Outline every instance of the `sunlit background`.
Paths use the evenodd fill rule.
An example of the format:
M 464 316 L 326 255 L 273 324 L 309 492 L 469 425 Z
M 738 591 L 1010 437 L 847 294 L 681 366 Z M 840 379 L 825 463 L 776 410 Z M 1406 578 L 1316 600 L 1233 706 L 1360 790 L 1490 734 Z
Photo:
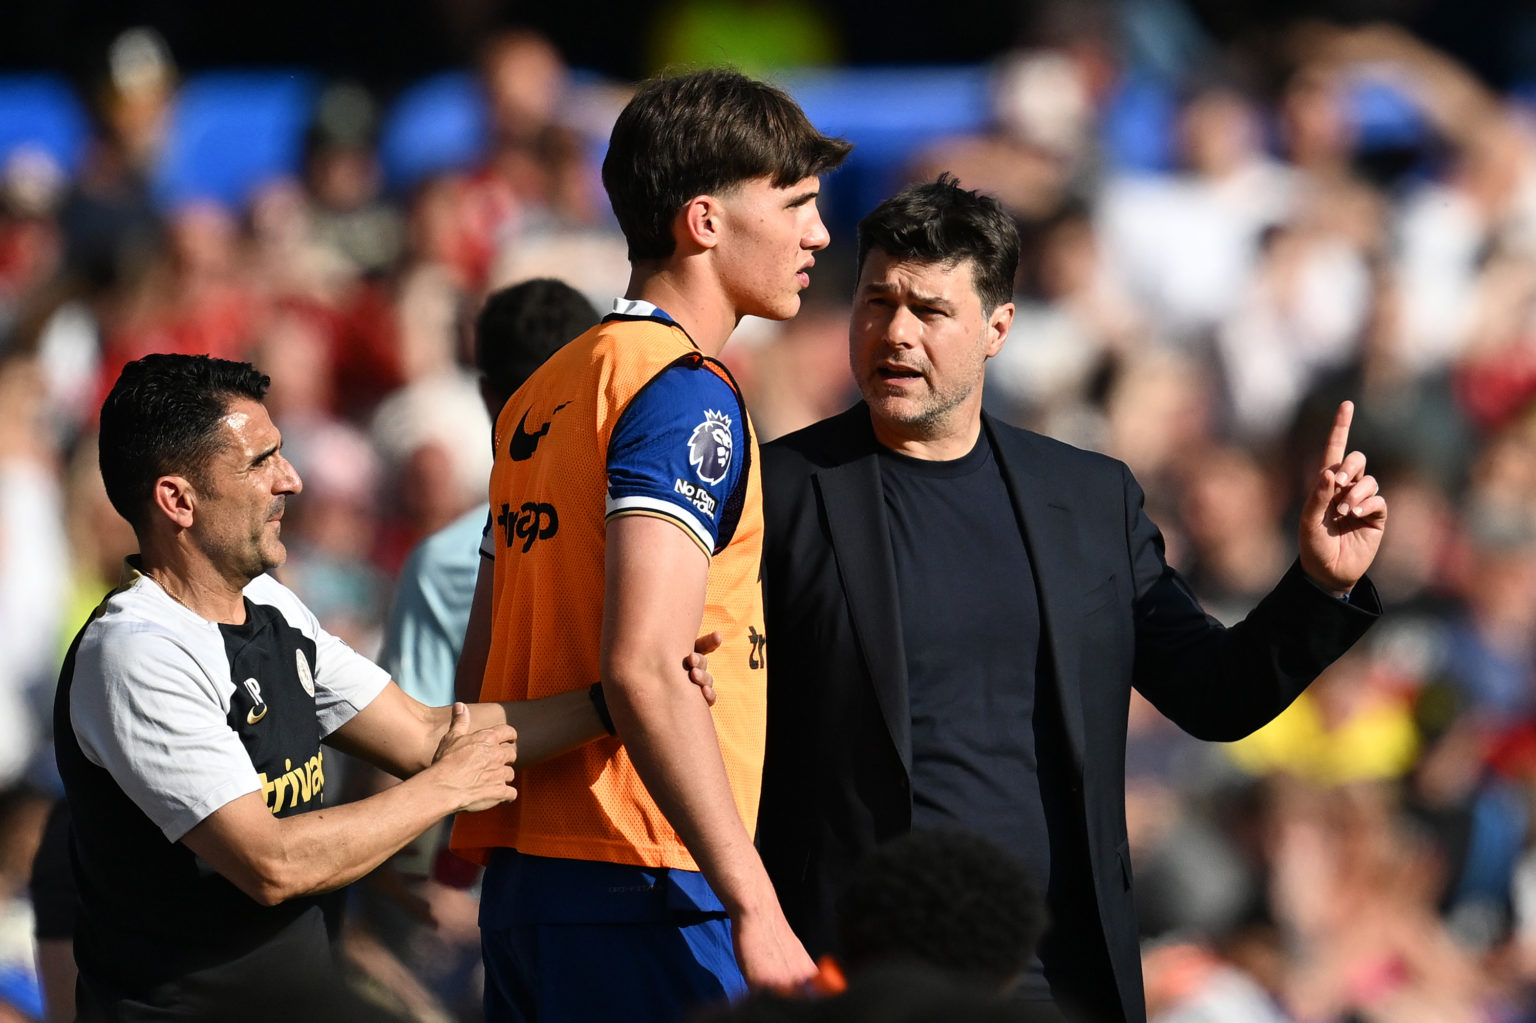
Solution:
M 627 262 L 596 173 L 611 122 L 637 78 L 663 67 L 729 62 L 788 87 L 819 127 L 857 143 L 850 162 L 823 183 L 832 243 L 794 322 L 745 322 L 726 353 L 764 440 L 841 410 L 854 399 L 844 348 L 855 222 L 894 188 L 948 170 L 1006 203 L 1026 240 L 1012 338 L 988 371 L 993 414 L 1129 462 L 1182 570 L 1213 615 L 1236 622 L 1293 560 L 1295 502 L 1340 398 L 1359 405 L 1351 443 L 1367 453 L 1392 507 L 1386 542 L 1373 574 L 1389 613 L 1280 720 L 1244 742 L 1218 747 L 1184 738 L 1144 703 L 1133 705 L 1128 809 L 1153 1021 L 1511 1021 L 1536 1019 L 1536 359 L 1536 9 L 1514 0 L 1225 4 L 1214 0 L 820 3 L 729 2 L 513 4 L 481 1 L 221 4 L 15 0 L 0 10 L 0 1020 L 41 1018 L 27 884 L 43 815 L 59 790 L 49 742 L 52 686 L 65 645 L 113 581 L 133 537 L 107 505 L 95 467 L 95 410 L 123 363 L 153 350 L 250 358 L 274 378 L 269 404 L 306 486 L 284 523 L 290 559 L 281 573 L 336 634 L 376 652 L 396 573 L 413 543 L 484 499 L 488 429 L 466 362 L 466 326 L 488 291 L 533 276 L 560 276 L 603 307 L 626 286 Z M 345 936 L 351 964 L 380 1001 L 421 1020 L 475 1019 L 473 896 L 443 893 L 433 951 L 394 947 L 359 913 Z

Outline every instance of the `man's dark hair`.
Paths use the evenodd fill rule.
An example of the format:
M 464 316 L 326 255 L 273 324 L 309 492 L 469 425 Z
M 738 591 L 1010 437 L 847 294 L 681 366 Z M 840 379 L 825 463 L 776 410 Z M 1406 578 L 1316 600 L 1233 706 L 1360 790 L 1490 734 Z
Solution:
M 597 323 L 599 317 L 595 308 L 579 291 L 556 279 L 536 278 L 491 293 L 474 322 L 474 361 L 490 394 L 488 404 L 498 398 L 501 405 L 559 348 Z
M 125 366 L 103 404 L 100 417 L 99 464 L 106 491 L 114 509 L 136 529 L 143 525 L 156 478 L 170 474 L 186 476 L 199 489 L 207 488 L 206 465 L 222 444 L 217 427 L 235 398 L 263 401 L 271 380 L 250 364 L 203 356 L 151 354 Z
M 926 964 L 994 991 L 1014 981 L 1029 964 L 1046 923 L 1042 895 L 1021 864 L 990 839 L 970 832 L 917 830 L 878 847 L 866 857 L 838 901 L 836 913 L 843 963 L 850 979 L 870 966 L 908 962 Z
M 674 252 L 673 220 L 688 200 L 700 194 L 719 193 L 751 179 L 767 176 L 780 189 L 839 166 L 853 146 L 847 141 L 824 136 L 813 127 L 800 107 L 783 91 L 729 69 L 712 69 L 647 80 L 616 119 L 602 170 L 603 183 L 627 243 L 630 261 L 665 259 Z
M 858 225 L 858 267 L 861 273 L 870 250 L 878 249 L 894 260 L 951 266 L 971 260 L 974 286 L 986 313 L 1011 300 L 1019 255 L 1019 238 L 1015 222 L 995 198 L 962 188 L 954 176 L 943 172 L 935 182 L 909 186 L 876 207 Z

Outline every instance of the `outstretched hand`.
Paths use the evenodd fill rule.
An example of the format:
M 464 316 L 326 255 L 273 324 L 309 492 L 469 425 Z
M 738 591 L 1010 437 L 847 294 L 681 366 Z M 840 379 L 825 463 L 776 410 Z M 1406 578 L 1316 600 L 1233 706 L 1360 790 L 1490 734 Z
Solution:
M 469 708 L 460 702 L 453 705 L 451 723 L 440 742 L 433 760 L 433 769 L 438 780 L 455 791 L 457 805 L 454 812 L 477 812 L 515 798 L 517 791 L 511 784 L 516 774 L 512 765 L 516 759 L 516 730 L 506 723 L 471 732 Z
M 693 651 L 684 661 L 684 667 L 688 674 L 689 681 L 698 686 L 707 704 L 712 707 L 715 703 L 717 698 L 713 684 L 714 678 L 708 667 L 707 655 L 717 649 L 723 641 L 723 635 L 719 630 L 696 638 Z
M 1360 451 L 1348 451 L 1348 436 L 1354 408 L 1350 401 L 1341 402 L 1326 445 L 1322 463 L 1303 505 L 1299 534 L 1300 562 L 1305 574 L 1323 588 L 1340 595 L 1348 593 L 1369 568 L 1381 544 L 1388 507 L 1373 476 L 1365 474 L 1366 458 Z

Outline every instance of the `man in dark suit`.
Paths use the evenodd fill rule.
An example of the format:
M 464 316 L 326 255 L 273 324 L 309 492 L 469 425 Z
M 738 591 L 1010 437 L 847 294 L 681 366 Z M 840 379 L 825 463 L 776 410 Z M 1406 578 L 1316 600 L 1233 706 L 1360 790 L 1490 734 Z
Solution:
M 1014 225 L 997 203 L 943 176 L 885 201 L 859 225 L 859 281 L 850 328 L 850 362 L 864 399 L 859 406 L 764 447 L 766 627 L 771 638 L 768 739 L 758 841 L 788 918 L 813 954 L 830 951 L 832 911 L 838 893 L 870 848 L 914 828 L 955 827 L 983 832 L 1016 854 L 1046 893 L 1052 923 L 1020 988 L 1021 998 L 1056 1001 L 1072 1018 L 1145 1020 L 1124 808 L 1124 768 L 1128 700 L 1133 685 L 1167 716 L 1201 739 L 1233 741 L 1271 720 L 1372 624 L 1381 606 L 1364 573 L 1379 546 L 1387 507 L 1359 452 L 1346 453 L 1352 405 L 1341 405 L 1303 512 L 1298 560 L 1244 622 L 1227 630 L 1206 614 L 1164 558 L 1162 535 L 1142 511 L 1142 492 L 1123 463 L 996 422 L 980 408 L 985 364 L 1008 338 L 1018 243 Z

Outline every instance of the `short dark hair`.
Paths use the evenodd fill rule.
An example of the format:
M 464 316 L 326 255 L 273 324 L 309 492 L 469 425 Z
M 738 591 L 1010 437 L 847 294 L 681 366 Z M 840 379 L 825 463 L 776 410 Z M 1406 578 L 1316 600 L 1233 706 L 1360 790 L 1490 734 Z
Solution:
M 954 266 L 966 260 L 972 261 L 974 287 L 987 313 L 1012 299 L 1019 254 L 1019 238 L 1016 223 L 994 197 L 961 188 L 955 176 L 943 172 L 935 182 L 909 186 L 878 205 L 858 225 L 858 269 L 861 274 L 869 251 L 877 248 L 893 259 Z
M 853 144 L 818 133 L 796 102 L 780 89 L 728 69 L 717 68 L 646 80 L 621 112 L 613 128 L 602 170 L 603 184 L 627 242 L 630 261 L 668 258 L 675 250 L 672 222 L 685 203 L 696 195 L 720 192 L 751 179 L 767 176 L 781 189 L 841 165 Z
M 125 366 L 104 402 L 100 413 L 99 464 L 106 491 L 114 509 L 136 529 L 142 526 L 156 478 L 169 474 L 181 474 L 201 489 L 206 487 L 206 465 L 222 444 L 217 428 L 232 400 L 240 397 L 262 402 L 271 380 L 250 364 L 199 355 L 150 354 Z
M 598 312 L 580 292 L 555 278 L 536 278 L 495 291 L 487 298 L 474 323 L 474 361 L 488 388 L 504 403 L 556 350 L 597 323 Z
M 1038 888 L 1022 865 L 986 836 L 964 831 L 917 830 L 877 847 L 861 861 L 857 872 L 836 903 L 836 919 L 843 961 L 850 979 L 867 967 L 904 962 L 922 963 L 994 990 L 1014 980 L 1028 965 L 1045 926 L 1045 904 Z

